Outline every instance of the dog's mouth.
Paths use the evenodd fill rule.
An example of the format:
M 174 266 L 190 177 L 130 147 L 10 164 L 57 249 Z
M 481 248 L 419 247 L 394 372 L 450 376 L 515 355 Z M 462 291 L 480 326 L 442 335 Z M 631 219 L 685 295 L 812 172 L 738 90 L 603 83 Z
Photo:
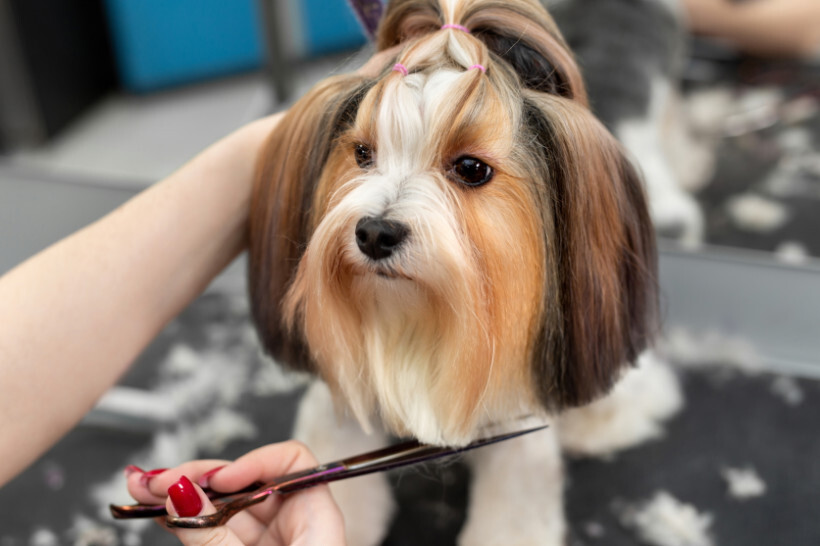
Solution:
M 377 264 L 371 271 L 380 278 L 391 280 L 412 280 L 412 278 L 405 273 L 398 270 L 392 267 L 380 264 Z
M 413 279 L 409 274 L 398 267 L 381 262 L 368 261 L 364 263 L 360 262 L 353 266 L 354 274 L 362 278 L 374 277 L 388 281 L 396 281 L 403 280 L 412 281 Z

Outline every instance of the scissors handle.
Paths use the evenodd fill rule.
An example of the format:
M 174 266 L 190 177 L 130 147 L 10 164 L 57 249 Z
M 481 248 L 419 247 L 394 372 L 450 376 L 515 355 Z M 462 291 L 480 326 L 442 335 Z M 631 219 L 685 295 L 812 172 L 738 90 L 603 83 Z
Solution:
M 191 517 L 183 517 L 167 515 L 166 523 L 169 527 L 190 528 L 202 528 L 213 527 L 222 525 L 239 512 L 263 501 L 273 494 L 286 494 L 349 476 L 344 472 L 348 469 L 342 461 L 282 476 L 264 485 L 249 493 L 232 494 L 227 497 L 220 498 L 212 501 L 217 511 L 213 514 Z
M 131 519 L 150 518 L 166 516 L 167 512 L 164 504 L 152 504 L 116 505 L 112 504 L 109 508 L 112 514 L 115 519 Z M 255 482 L 250 485 L 242 489 L 228 493 L 218 492 L 208 488 L 204 488 L 207 497 L 214 502 L 229 497 L 241 494 L 253 493 L 266 485 L 264 482 Z

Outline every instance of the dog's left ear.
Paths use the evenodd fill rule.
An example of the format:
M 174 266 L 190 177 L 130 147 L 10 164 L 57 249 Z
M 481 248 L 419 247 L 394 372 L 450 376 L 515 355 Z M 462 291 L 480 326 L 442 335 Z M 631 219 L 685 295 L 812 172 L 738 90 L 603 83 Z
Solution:
M 625 365 L 632 364 L 656 332 L 657 309 L 656 254 L 654 236 L 640 177 L 613 137 L 585 106 L 558 96 L 540 93 L 528 93 L 525 100 L 524 123 L 544 162 L 544 203 L 547 208 L 545 232 L 549 269 L 556 272 L 545 297 L 545 318 L 537 335 L 533 360 L 540 401 L 551 410 L 585 404 L 608 391 Z

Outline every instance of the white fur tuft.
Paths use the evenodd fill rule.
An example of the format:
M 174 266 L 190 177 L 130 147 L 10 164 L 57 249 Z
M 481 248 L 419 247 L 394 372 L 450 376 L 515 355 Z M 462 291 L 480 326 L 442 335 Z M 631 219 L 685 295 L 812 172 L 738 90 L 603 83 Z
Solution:
M 782 227 L 789 218 L 788 209 L 780 203 L 755 194 L 748 193 L 732 197 L 726 205 L 728 214 L 738 228 L 757 233 L 768 233 Z
M 647 544 L 654 546 L 712 546 L 713 542 L 710 532 L 712 518 L 711 514 L 702 514 L 693 506 L 680 501 L 667 492 L 661 490 L 650 500 L 635 506 L 627 507 L 620 515 L 621 522 L 628 527 L 634 529 L 640 539 Z
M 729 496 L 738 500 L 746 500 L 764 495 L 766 491 L 766 484 L 753 468 L 748 467 L 746 468 L 726 468 L 721 471 L 721 475 L 727 483 Z
M 607 456 L 618 450 L 661 437 L 663 433 L 662 423 L 680 410 L 683 404 L 683 397 L 676 377 L 671 368 L 652 351 L 646 351 L 639 359 L 637 367 L 628 371 L 607 396 L 586 406 L 564 412 L 558 423 L 559 436 L 563 448 L 573 454 Z

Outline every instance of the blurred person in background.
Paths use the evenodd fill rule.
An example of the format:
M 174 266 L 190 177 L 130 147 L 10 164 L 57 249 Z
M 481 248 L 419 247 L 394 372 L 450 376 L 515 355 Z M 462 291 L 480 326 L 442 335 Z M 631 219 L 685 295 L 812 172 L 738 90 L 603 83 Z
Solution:
M 694 33 L 724 39 L 744 52 L 769 57 L 774 56 L 800 58 L 820 58 L 820 1 L 811 0 L 683 0 L 688 14 L 690 28 Z

